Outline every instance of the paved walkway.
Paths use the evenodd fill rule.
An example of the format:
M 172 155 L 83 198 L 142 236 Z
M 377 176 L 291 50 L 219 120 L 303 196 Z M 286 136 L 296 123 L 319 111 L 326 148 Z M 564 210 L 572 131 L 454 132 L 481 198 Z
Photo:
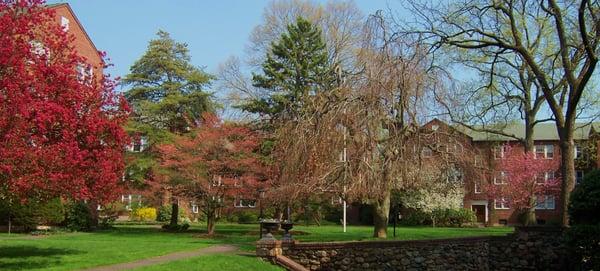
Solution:
M 133 262 L 123 263 L 111 265 L 97 267 L 89 269 L 85 269 L 85 271 L 115 271 L 126 270 L 165 263 L 171 261 L 179 260 L 188 258 L 210 254 L 223 253 L 233 252 L 238 250 L 238 248 L 234 246 L 228 245 L 217 245 L 190 251 L 177 252 L 160 256 L 138 260 Z

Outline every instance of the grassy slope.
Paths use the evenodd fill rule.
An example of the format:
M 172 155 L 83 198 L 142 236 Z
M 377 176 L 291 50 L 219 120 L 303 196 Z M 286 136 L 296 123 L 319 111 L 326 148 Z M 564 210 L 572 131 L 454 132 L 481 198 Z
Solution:
M 257 259 L 254 255 L 240 255 L 230 254 L 228 255 L 207 255 L 184 260 L 175 261 L 163 264 L 136 269 L 136 271 L 163 271 L 176 270 L 203 271 L 242 270 L 255 270 L 266 271 L 285 270 L 268 262 Z
M 115 263 L 127 262 L 177 251 L 190 250 L 216 244 L 235 244 L 245 251 L 254 251 L 253 243 L 258 239 L 258 225 L 218 224 L 217 229 L 217 236 L 210 238 L 203 236 L 204 229 L 203 225 L 195 225 L 187 233 L 165 233 L 153 226 L 119 226 L 112 230 L 92 233 L 82 233 L 62 234 L 40 238 L 31 238 L 25 235 L 10 235 L 0 234 L 0 270 L 70 270 Z M 192 268 L 199 270 L 278 270 L 254 257 L 229 254 L 227 255 L 208 255 L 164 264 L 144 270 L 193 270 Z M 397 239 L 408 240 L 490 235 L 503 235 L 510 232 L 513 228 L 445 228 L 412 227 L 397 229 Z M 332 241 L 371 240 L 372 227 L 348 226 L 348 233 L 343 233 L 340 226 L 330 226 L 314 227 L 297 226 L 294 230 L 300 231 L 294 238 L 303 241 Z M 389 234 L 393 233 L 390 227 Z

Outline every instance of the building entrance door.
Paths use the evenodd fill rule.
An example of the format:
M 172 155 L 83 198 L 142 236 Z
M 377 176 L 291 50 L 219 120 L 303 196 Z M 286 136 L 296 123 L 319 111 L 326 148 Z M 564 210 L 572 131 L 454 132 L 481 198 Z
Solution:
M 485 223 L 486 221 L 486 205 L 472 205 L 472 209 L 474 212 L 476 216 L 478 224 L 479 223 Z

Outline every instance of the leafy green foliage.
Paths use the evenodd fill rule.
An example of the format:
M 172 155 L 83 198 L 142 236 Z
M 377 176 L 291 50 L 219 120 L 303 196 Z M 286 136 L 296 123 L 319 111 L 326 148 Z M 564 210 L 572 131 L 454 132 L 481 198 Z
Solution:
M 238 213 L 237 214 L 237 223 L 242 224 L 246 224 L 257 223 L 258 221 L 258 214 L 257 216 L 256 212 L 250 211 L 243 211 Z
M 600 224 L 600 218 L 598 215 L 600 212 L 600 170 L 593 170 L 586 175 L 580 184 L 578 184 L 572 192 L 568 212 L 569 210 L 570 219 L 572 224 Z
M 131 88 L 125 92 L 125 97 L 132 106 L 134 114 L 127 125 L 127 132 L 133 135 L 141 135 L 147 138 L 149 147 L 146 151 L 139 153 L 128 153 L 127 178 L 141 184 L 146 180 L 156 164 L 156 154 L 151 147 L 156 144 L 170 142 L 173 138 L 173 134 L 186 133 L 191 127 L 195 127 L 203 112 L 212 112 L 216 106 L 210 99 L 211 94 L 203 90 L 210 84 L 213 77 L 190 63 L 191 58 L 186 44 L 177 42 L 171 38 L 167 32 L 158 31 L 158 38 L 150 41 L 146 53 L 130 67 L 131 73 L 125 76 L 123 84 Z
M 158 208 L 157 212 L 156 221 L 161 222 L 166 222 L 170 220 L 172 209 L 172 205 L 168 204 L 170 205 L 164 205 Z M 182 219 L 185 215 L 183 209 L 179 208 L 179 212 L 178 217 Z
M 267 96 L 249 101 L 239 107 L 242 109 L 254 113 L 258 113 L 262 115 L 268 115 L 272 117 L 284 114 L 293 116 L 301 109 L 308 96 L 314 94 L 323 89 L 329 88 L 334 82 L 334 78 L 331 66 L 329 64 L 328 53 L 319 28 L 305 19 L 299 17 L 295 24 L 287 25 L 287 32 L 283 33 L 278 41 L 271 44 L 271 49 L 262 65 L 262 74 L 253 74 L 253 80 L 254 86 L 268 90 Z
M 568 249 L 571 254 L 571 262 L 573 263 L 572 270 L 600 270 L 600 246 L 600 225 L 573 225 L 572 227 L 568 228 L 565 235 Z
M 203 91 L 213 77 L 190 63 L 191 58 L 186 44 L 174 41 L 167 32 L 158 31 L 158 38 L 149 42 L 148 50 L 130 69 L 131 73 L 122 80 L 124 84 L 132 87 L 124 94 L 133 107 L 135 115 L 133 127 L 137 130 L 145 130 L 146 134 L 156 135 L 154 139 L 164 139 L 164 132 L 184 132 L 189 127 L 195 125 L 194 121 L 198 119 L 203 112 L 212 111 L 214 106 L 210 99 L 210 94 Z
M 0 201 L 0 223 L 4 224 L 8 224 L 9 216 L 13 225 L 22 226 L 24 227 L 26 231 L 35 229 L 37 225 L 56 225 L 61 223 L 65 218 L 65 212 L 63 204 L 59 198 L 55 198 L 46 202 L 35 202 L 31 201 L 22 204 L 17 202 L 10 203 L 5 201 Z
M 600 254 L 597 252 L 600 251 L 600 217 L 597 216 L 600 211 L 600 170 L 593 170 L 586 175 L 580 184 L 577 185 L 571 194 L 569 208 L 570 221 L 572 225 L 566 232 L 567 245 L 571 253 L 572 267 L 573 270 L 600 270 Z
M 71 230 L 76 231 L 89 231 L 93 229 L 93 217 L 91 213 L 90 206 L 86 203 L 82 201 L 72 202 L 68 208 L 66 219 L 66 227 Z

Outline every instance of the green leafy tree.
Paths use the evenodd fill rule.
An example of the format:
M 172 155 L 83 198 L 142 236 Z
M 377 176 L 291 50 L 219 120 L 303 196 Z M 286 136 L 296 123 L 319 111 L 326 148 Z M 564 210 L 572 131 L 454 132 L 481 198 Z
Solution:
M 253 85 L 266 90 L 265 95 L 251 100 L 239 107 L 244 110 L 273 118 L 278 117 L 294 118 L 307 102 L 309 97 L 322 90 L 330 88 L 335 82 L 331 66 L 328 60 L 328 54 L 321 30 L 315 25 L 303 18 L 299 17 L 294 24 L 290 24 L 277 42 L 272 43 L 271 49 L 262 65 L 263 74 L 253 74 Z
M 191 58 L 186 44 L 174 41 L 166 31 L 158 31 L 157 38 L 150 41 L 147 50 L 143 56 L 133 64 L 128 75 L 123 80 L 123 85 L 131 87 L 126 91 L 125 96 L 133 109 L 133 116 L 127 127 L 129 132 L 135 136 L 143 136 L 147 141 L 148 146 L 145 151 L 133 153 L 128 166 L 128 178 L 140 182 L 147 179 L 156 163 L 157 155 L 152 146 L 156 144 L 170 141 L 173 135 L 185 133 L 197 124 L 203 112 L 212 112 L 216 106 L 211 99 L 211 94 L 203 90 L 210 84 L 213 77 L 191 63 Z M 176 198 L 173 197 L 171 224 L 177 224 L 178 207 Z M 172 191 L 172 187 L 178 184 L 171 178 L 167 182 L 159 183 L 160 187 Z

